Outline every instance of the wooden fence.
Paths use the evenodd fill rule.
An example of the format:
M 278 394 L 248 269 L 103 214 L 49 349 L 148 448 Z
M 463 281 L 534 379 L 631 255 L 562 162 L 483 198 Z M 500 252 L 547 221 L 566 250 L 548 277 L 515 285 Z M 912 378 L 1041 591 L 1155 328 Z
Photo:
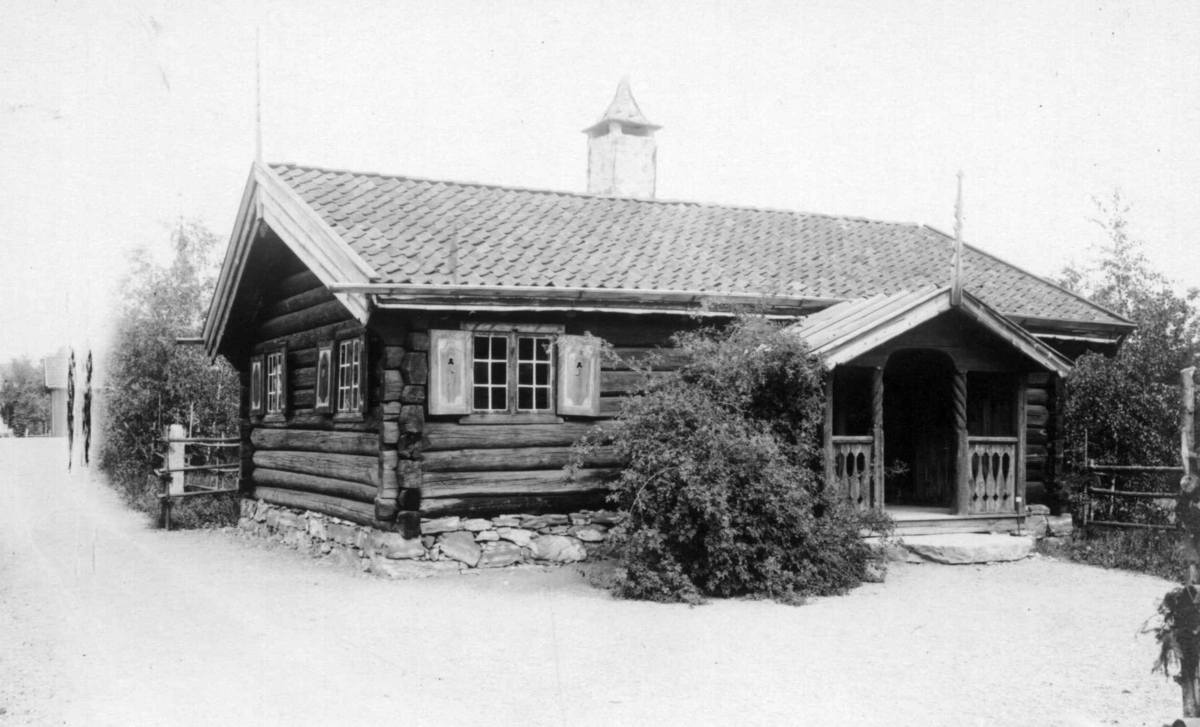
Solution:
M 235 462 L 194 465 L 187 464 L 189 460 L 187 450 L 188 446 L 212 449 L 241 448 L 240 438 L 188 437 L 182 426 L 177 424 L 169 427 L 163 441 L 166 446 L 165 467 L 155 470 L 163 484 L 164 491 L 158 495 L 160 502 L 160 515 L 164 529 L 171 530 L 171 509 L 175 501 L 181 499 L 216 495 L 238 491 L 236 487 L 218 487 L 211 484 L 188 483 L 188 473 L 210 472 L 221 473 L 240 472 L 240 456 Z

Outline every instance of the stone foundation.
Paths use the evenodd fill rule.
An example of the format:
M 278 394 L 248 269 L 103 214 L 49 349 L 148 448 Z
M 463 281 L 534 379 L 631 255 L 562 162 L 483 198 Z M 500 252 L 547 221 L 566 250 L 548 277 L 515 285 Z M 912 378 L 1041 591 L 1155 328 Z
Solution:
M 1036 538 L 1051 537 L 1064 537 L 1070 535 L 1073 531 L 1073 523 L 1071 514 L 1056 516 L 1050 515 L 1050 510 L 1046 505 L 1028 505 L 1024 526 L 1026 532 Z
M 423 577 L 442 571 L 461 571 L 479 568 L 498 568 L 528 564 L 564 564 L 586 560 L 589 549 L 604 543 L 623 520 L 624 514 L 604 511 L 572 513 L 568 515 L 505 515 L 488 519 L 450 517 L 422 520 L 422 538 L 405 540 L 399 533 L 384 532 L 311 511 L 297 510 L 243 498 L 238 528 L 248 533 L 287 544 L 316 557 L 329 558 L 385 577 L 400 578 Z

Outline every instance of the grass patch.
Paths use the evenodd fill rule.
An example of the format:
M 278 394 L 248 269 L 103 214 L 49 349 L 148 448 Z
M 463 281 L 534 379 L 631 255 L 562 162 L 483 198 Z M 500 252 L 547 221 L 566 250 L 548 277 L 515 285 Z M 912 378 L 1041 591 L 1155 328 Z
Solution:
M 177 499 L 172 508 L 172 529 L 216 528 L 236 525 L 240 516 L 240 494 L 235 493 Z M 133 509 L 152 516 L 157 527 L 162 527 L 159 493 L 163 492 L 162 481 L 152 475 L 139 480 L 129 481 L 114 481 L 111 477 L 109 483 Z M 236 487 L 236 475 L 202 472 L 189 473 L 187 487 L 189 492 L 199 487 L 224 489 Z
M 1095 529 L 1063 539 L 1043 538 L 1038 543 L 1037 549 L 1042 555 L 1105 568 L 1126 570 L 1158 576 L 1178 583 L 1186 579 L 1188 566 L 1179 543 L 1179 535 L 1172 531 Z

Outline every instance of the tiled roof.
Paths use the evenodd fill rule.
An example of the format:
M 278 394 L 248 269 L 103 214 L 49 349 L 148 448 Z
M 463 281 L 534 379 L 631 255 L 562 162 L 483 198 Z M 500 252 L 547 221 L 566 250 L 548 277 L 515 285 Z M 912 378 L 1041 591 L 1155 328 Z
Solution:
M 927 226 L 786 211 L 659 200 L 640 200 L 417 179 L 280 164 L 270 167 L 346 241 L 381 276 L 380 283 L 454 284 L 452 261 L 456 259 L 458 284 L 680 290 L 714 293 L 757 293 L 825 298 L 862 298 L 949 284 L 953 239 Z M 1081 298 L 967 245 L 964 262 L 964 288 L 1004 314 L 1118 324 L 1124 321 Z

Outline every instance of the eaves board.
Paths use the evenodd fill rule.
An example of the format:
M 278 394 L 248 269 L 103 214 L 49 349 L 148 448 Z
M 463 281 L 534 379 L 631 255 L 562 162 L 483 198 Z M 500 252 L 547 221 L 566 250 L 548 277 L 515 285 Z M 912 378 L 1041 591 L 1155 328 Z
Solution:
M 265 222 L 300 260 L 326 286 L 336 283 L 370 283 L 379 280 L 379 275 L 334 232 L 323 219 L 269 168 L 256 162 L 252 168 L 204 329 L 205 350 L 210 357 L 216 357 L 230 318 L 231 308 L 241 285 L 250 249 L 256 239 L 259 222 Z M 360 323 L 366 324 L 370 309 L 366 294 L 341 292 L 334 295 Z

